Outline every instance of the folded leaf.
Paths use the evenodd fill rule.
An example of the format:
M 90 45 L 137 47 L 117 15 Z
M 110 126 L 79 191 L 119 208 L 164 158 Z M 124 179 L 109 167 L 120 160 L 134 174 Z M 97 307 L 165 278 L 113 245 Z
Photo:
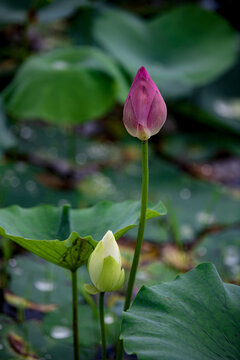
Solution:
M 140 211 L 140 202 L 126 201 L 121 203 L 102 202 L 92 207 L 85 209 L 69 209 L 65 206 L 63 209 L 46 205 L 30 208 L 22 208 L 18 206 L 12 206 L 4 209 L 0 209 L 0 234 L 14 241 L 28 250 L 51 262 L 68 269 L 74 270 L 86 263 L 90 255 L 97 243 L 109 229 L 113 231 L 117 239 L 129 230 L 137 225 Z M 147 219 L 166 214 L 164 204 L 160 203 L 147 212 Z

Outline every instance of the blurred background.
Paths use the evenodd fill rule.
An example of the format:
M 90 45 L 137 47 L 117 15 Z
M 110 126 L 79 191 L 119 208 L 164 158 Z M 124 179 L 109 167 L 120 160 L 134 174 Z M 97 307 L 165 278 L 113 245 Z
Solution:
M 25 207 L 47 204 L 58 206 L 69 203 L 74 207 L 88 207 L 102 200 L 120 201 L 141 199 L 141 148 L 139 140 L 130 137 L 122 124 L 122 109 L 133 78 L 140 66 L 145 66 L 154 81 L 158 86 L 168 106 L 168 118 L 161 132 L 150 139 L 150 185 L 149 200 L 155 203 L 162 199 L 168 209 L 168 216 L 150 222 L 147 227 L 137 286 L 173 280 L 177 274 L 184 272 L 201 262 L 210 261 L 214 263 L 224 281 L 240 284 L 240 77 L 238 1 L 228 0 L 179 1 L 175 0 L 109 1 L 59 0 L 0 0 L 0 17 L 0 207 L 16 204 Z M 23 250 L 5 239 L 0 239 L 1 288 L 0 306 L 4 314 L 4 334 L 0 346 L 4 359 L 26 358 L 26 354 L 32 359 L 65 359 L 69 356 L 71 334 L 67 324 L 72 314 L 59 325 L 60 308 L 71 300 L 67 277 L 56 292 L 56 285 L 65 275 L 64 270 L 46 264 L 35 257 L 26 255 Z M 110 343 L 114 347 L 119 324 L 118 317 L 121 307 L 121 294 L 108 297 L 108 324 L 112 337 Z M 97 322 L 90 321 L 86 310 L 86 320 L 93 338 L 79 340 L 86 349 L 85 359 L 98 359 L 99 354 Z M 124 266 L 129 269 L 136 232 L 132 231 L 119 241 L 124 257 Z M 27 324 L 28 339 L 40 357 L 36 357 L 22 340 L 13 318 Z M 41 329 L 29 320 L 43 319 Z M 9 331 L 13 326 L 15 336 L 9 339 Z M 82 282 L 86 277 L 86 270 L 82 269 Z M 66 348 L 59 348 L 59 338 Z

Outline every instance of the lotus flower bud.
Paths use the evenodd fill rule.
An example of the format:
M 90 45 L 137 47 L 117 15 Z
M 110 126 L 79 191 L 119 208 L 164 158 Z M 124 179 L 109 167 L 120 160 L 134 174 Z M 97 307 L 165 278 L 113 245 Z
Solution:
M 159 131 L 165 122 L 167 114 L 167 110 L 166 105 L 157 87 L 144 67 L 141 67 L 138 71 L 132 84 L 124 106 L 123 115 L 123 121 L 126 128 L 130 135 L 138 138 L 143 141 L 148 140 L 153 135 L 159 132 Z
M 121 258 L 120 251 L 112 231 L 108 231 L 103 238 L 98 244 L 92 253 L 89 258 L 88 265 L 88 269 L 91 280 L 94 286 L 89 284 L 85 284 L 85 290 L 91 294 L 95 294 L 101 292 L 108 292 L 115 291 L 123 285 L 125 274 L 123 269 L 121 269 Z

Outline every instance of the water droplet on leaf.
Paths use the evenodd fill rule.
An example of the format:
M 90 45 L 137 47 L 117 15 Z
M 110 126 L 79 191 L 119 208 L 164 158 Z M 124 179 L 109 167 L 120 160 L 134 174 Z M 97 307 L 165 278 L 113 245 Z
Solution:
M 56 339 L 62 339 L 70 337 L 72 335 L 72 331 L 68 327 L 62 326 L 54 326 L 51 331 L 51 336 Z
M 8 260 L 9 265 L 13 268 L 17 266 L 17 261 L 13 258 L 12 258 Z
M 180 195 L 181 199 L 185 200 L 189 200 L 191 196 L 191 192 L 188 188 L 184 188 L 180 191 Z
M 114 323 L 114 319 L 112 315 L 106 315 L 104 318 L 104 320 L 106 324 L 110 324 Z
M 53 282 L 43 279 L 44 280 L 39 280 L 35 281 L 35 283 L 34 284 L 37 289 L 44 292 L 48 292 L 53 290 L 54 288 L 55 287 Z
M 215 219 L 214 215 L 209 213 L 205 211 L 200 211 L 202 212 L 197 213 L 196 218 L 199 223 L 209 225 L 213 223 Z
M 52 64 L 52 66 L 53 68 L 57 70 L 63 70 L 67 68 L 68 67 L 68 63 L 64 61 L 60 60 L 56 61 Z
M 234 246 L 228 246 L 226 249 L 226 251 L 224 257 L 224 264 L 230 267 L 233 267 L 239 264 L 239 260 L 240 260 L 238 252 L 238 249 Z

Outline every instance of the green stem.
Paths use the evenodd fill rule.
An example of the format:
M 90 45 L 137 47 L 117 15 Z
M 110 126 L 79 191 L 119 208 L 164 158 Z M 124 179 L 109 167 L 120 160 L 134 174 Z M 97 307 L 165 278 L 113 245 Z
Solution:
M 128 284 L 125 301 L 124 310 L 125 311 L 129 309 L 131 301 L 134 284 L 138 265 L 140 256 L 143 239 L 146 219 L 146 216 L 148 197 L 148 145 L 147 141 L 142 143 L 142 192 L 141 211 L 139 224 L 137 238 L 135 251 L 133 260 L 129 277 Z
M 74 348 L 74 360 L 79 360 L 79 349 L 78 330 L 78 299 L 77 280 L 77 270 L 73 270 L 72 273 L 72 308 L 73 324 L 73 328 Z
M 149 180 L 148 167 L 148 142 L 142 142 L 142 190 L 141 211 L 140 218 L 137 237 L 136 246 L 133 260 L 129 277 L 124 307 L 124 311 L 127 311 L 130 307 L 133 289 L 140 256 L 143 239 L 146 219 L 146 215 L 148 198 L 148 184 Z M 117 355 L 117 360 L 121 360 L 123 357 L 123 341 L 119 340 L 118 344 Z
M 106 337 L 105 332 L 104 315 L 104 297 L 105 293 L 103 292 L 101 292 L 99 296 L 99 306 L 100 322 L 101 330 L 102 348 L 102 360 L 106 360 Z

